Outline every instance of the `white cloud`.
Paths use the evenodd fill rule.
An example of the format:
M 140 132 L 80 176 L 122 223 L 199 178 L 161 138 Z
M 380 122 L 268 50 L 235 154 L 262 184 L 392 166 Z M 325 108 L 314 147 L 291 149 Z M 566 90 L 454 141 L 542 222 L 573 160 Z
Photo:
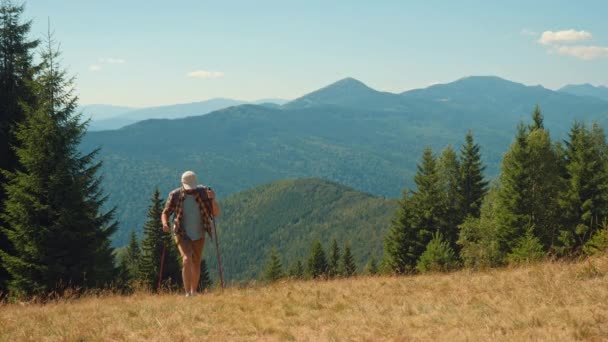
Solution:
M 196 78 L 211 79 L 220 78 L 224 76 L 224 73 L 219 71 L 218 71 L 217 71 L 195 70 L 197 71 L 188 72 L 186 76 L 192 78 Z
M 540 43 L 544 45 L 558 44 L 563 43 L 573 43 L 588 40 L 592 38 L 592 33 L 585 31 L 578 31 L 571 29 L 569 30 L 555 31 L 544 31 L 538 41 Z
M 521 35 L 530 36 L 537 36 L 538 34 L 537 32 L 530 30 L 526 28 L 522 28 L 520 32 Z
M 591 60 L 601 58 L 608 58 L 608 47 L 594 46 L 582 46 L 579 45 L 575 46 L 554 46 L 553 51 L 561 55 L 566 55 L 575 57 L 579 59 L 586 60 Z
M 106 58 L 100 58 L 99 61 L 100 63 L 105 64 L 122 64 L 126 63 L 126 60 L 121 58 L 117 58 L 110 57 Z
M 97 71 L 101 70 L 101 66 L 97 64 L 93 64 L 89 66 L 89 70 L 94 72 Z

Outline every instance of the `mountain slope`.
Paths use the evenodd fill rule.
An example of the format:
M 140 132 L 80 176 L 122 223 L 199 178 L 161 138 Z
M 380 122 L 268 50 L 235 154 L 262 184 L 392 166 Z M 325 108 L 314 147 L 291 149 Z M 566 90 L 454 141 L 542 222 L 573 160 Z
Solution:
M 103 161 L 104 187 L 110 198 L 109 204 L 117 206 L 122 235 L 118 234 L 115 243 L 122 244 L 128 231 L 143 224 L 147 199 L 156 185 L 164 192 L 175 186 L 182 172 L 189 169 L 197 172 L 201 181 L 213 185 L 221 197 L 261 184 L 287 178 L 317 177 L 341 183 L 372 194 L 397 197 L 405 186 L 412 186 L 411 180 L 416 170 L 416 164 L 425 146 L 429 144 L 437 153 L 449 143 L 459 149 L 467 130 L 471 129 L 480 145 L 489 178 L 496 175 L 502 155 L 514 137 L 517 123 L 522 119 L 528 121 L 535 104 L 540 104 L 545 114 L 545 123 L 556 140 L 562 139 L 574 119 L 585 120 L 608 118 L 608 102 L 556 92 L 539 87 L 530 87 L 496 78 L 489 80 L 493 86 L 472 78 L 411 93 L 389 95 L 406 103 L 402 107 L 384 106 L 385 102 L 369 102 L 366 108 L 348 107 L 357 99 L 342 98 L 344 105 L 324 104 L 299 108 L 284 106 L 280 109 L 254 105 L 244 105 L 228 108 L 205 115 L 173 120 L 146 120 L 115 131 L 89 132 L 82 142 L 84 152 L 101 146 L 100 157 Z M 343 92 L 332 86 L 333 91 L 347 95 L 351 87 L 368 92 L 363 86 L 347 81 Z M 449 95 L 452 101 L 436 101 Z
M 229 196 L 220 202 L 221 212 L 219 231 L 223 263 L 226 279 L 237 280 L 256 278 L 265 265 L 266 259 L 271 247 L 275 247 L 284 258 L 283 262 L 285 267 L 299 258 L 303 261 L 307 255 L 312 241 L 320 239 L 328 251 L 330 239 L 335 237 L 341 245 L 348 241 L 352 244 L 353 253 L 361 270 L 373 252 L 378 259 L 381 255 L 383 239 L 396 204 L 395 200 L 385 199 L 362 193 L 338 184 L 317 179 L 297 179 L 280 181 L 257 187 Z M 205 254 L 209 259 L 210 266 L 214 271 L 216 267 L 215 247 L 209 242 Z
M 585 96 L 594 97 L 603 100 L 608 101 L 608 87 L 604 86 L 595 86 L 588 84 L 572 85 L 567 85 L 559 89 L 558 91 L 575 95 L 581 96 Z

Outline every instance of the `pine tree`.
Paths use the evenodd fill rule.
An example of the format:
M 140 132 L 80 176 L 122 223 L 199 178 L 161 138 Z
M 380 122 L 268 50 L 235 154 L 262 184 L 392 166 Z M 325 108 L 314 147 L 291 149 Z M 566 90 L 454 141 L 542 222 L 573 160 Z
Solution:
M 35 102 L 35 91 L 33 87 L 33 83 L 36 67 L 33 62 L 33 54 L 39 43 L 37 40 L 29 40 L 27 36 L 31 28 L 31 21 L 23 22 L 22 17 L 24 6 L 18 6 L 9 1 L 3 0 L 0 4 L 0 170 L 5 170 L 9 172 L 15 172 L 18 167 L 18 159 L 13 148 L 18 147 L 20 142 L 15 136 L 17 125 L 25 120 L 25 111 L 21 104 L 32 107 Z M 5 291 L 9 274 L 3 266 L 0 258 L 0 292 Z M 0 231 L 0 250 L 9 253 L 13 253 L 8 238 Z M 7 195 L 3 186 L 0 186 L 0 211 L 4 206 Z M 0 185 L 4 184 L 7 180 L 0 171 Z M 2 216 L 0 216 L 0 227 L 4 226 Z
M 465 267 L 476 268 L 496 267 L 506 263 L 506 252 L 500 248 L 499 229 L 498 221 L 496 217 L 498 204 L 498 188 L 494 186 L 489 189 L 487 195 L 483 198 L 479 219 L 469 215 L 460 226 L 460 230 L 458 243 L 460 247 L 460 257 L 463 262 Z
M 356 274 L 356 267 L 355 263 L 354 258 L 351 252 L 351 248 L 349 244 L 347 243 L 344 248 L 344 252 L 342 262 L 342 275 L 346 277 L 350 277 Z
M 328 268 L 328 274 L 330 278 L 338 275 L 339 264 L 340 258 L 340 251 L 337 242 L 335 238 L 333 238 L 332 241 L 330 249 L 330 258 Z
M 307 263 L 306 271 L 307 275 L 313 278 L 326 277 L 328 269 L 328 265 L 326 255 L 322 245 L 320 241 L 316 240 L 311 247 L 310 254 Z
M 263 276 L 263 280 L 268 282 L 272 282 L 276 281 L 280 279 L 284 276 L 283 267 L 278 253 L 275 248 L 272 248 L 270 252 L 269 256 Z
M 449 242 L 443 238 L 442 233 L 435 233 L 432 240 L 428 244 L 426 249 L 421 256 L 417 264 L 417 269 L 421 272 L 442 272 L 449 271 L 457 267 L 457 257 Z
M 291 265 L 289 269 L 289 277 L 295 279 L 302 279 L 304 276 L 304 271 L 305 273 L 304 267 L 302 261 L 298 259 L 298 260 Z
M 543 127 L 542 116 L 539 111 L 535 111 L 534 118 L 534 124 L 526 128 L 523 124 L 519 125 L 516 139 L 503 159 L 500 178 L 501 185 L 498 197 L 499 201 L 497 217 L 500 228 L 498 232 L 502 251 L 507 254 L 515 247 L 517 243 L 526 233 L 526 227 L 534 227 L 534 236 L 538 237 L 545 249 L 549 249 L 554 245 L 557 233 L 556 229 L 559 223 L 558 216 L 559 212 L 557 202 L 558 193 L 561 186 L 560 165 L 557 149 L 551 142 L 549 134 Z
M 566 188 L 561 192 L 559 201 L 562 218 L 562 226 L 559 239 L 564 252 L 571 252 L 580 253 L 584 245 L 601 225 L 602 220 L 608 216 L 608 164 L 605 156 L 606 146 L 605 138 L 600 128 L 596 127 L 591 130 L 587 129 L 585 125 L 575 122 L 570 130 L 569 139 L 566 143 L 565 157 L 566 163 Z
M 143 235 L 143 239 L 141 245 L 142 253 L 140 266 L 141 280 L 152 289 L 156 288 L 159 277 L 159 273 L 163 249 L 166 248 L 162 278 L 163 283 L 170 281 L 171 285 L 175 285 L 179 283 L 181 278 L 181 268 L 177 248 L 171 238 L 171 234 L 165 234 L 162 230 L 162 225 L 161 216 L 163 209 L 163 205 L 158 188 L 156 188 L 151 199 L 151 204 L 148 209 L 148 221 L 144 224 Z
M 474 217 L 479 217 L 482 200 L 486 193 L 488 184 L 484 179 L 483 173 L 485 169 L 481 161 L 480 148 L 478 144 L 474 142 L 472 133 L 470 130 L 465 137 L 465 143 L 462 147 L 460 153 L 460 168 L 461 172 L 459 190 L 461 195 L 460 199 L 461 201 L 460 208 L 462 217 L 464 218 L 470 215 Z
M 37 101 L 34 107 L 26 107 L 26 120 L 18 125 L 16 136 L 18 140 L 16 151 L 21 166 L 19 171 L 4 173 L 9 182 L 4 186 L 7 196 L 2 217 L 5 223 L 4 232 L 15 249 L 7 251 L 0 251 L 1 258 L 11 277 L 8 288 L 16 296 L 25 296 L 52 291 L 60 292 L 69 287 L 95 287 L 107 285 L 116 274 L 109 237 L 117 228 L 112 221 L 113 211 L 100 213 L 105 198 L 99 188 L 100 182 L 96 175 L 101 163 L 94 163 L 97 151 L 82 155 L 78 148 L 80 141 L 86 130 L 86 124 L 80 123 L 80 116 L 75 114 L 77 99 L 73 94 L 73 83 L 59 67 L 57 61 L 59 55 L 49 34 L 48 46 L 42 54 L 42 66 L 40 75 L 36 80 Z
M 461 210 L 462 197 L 459 189 L 460 183 L 460 165 L 457 159 L 456 154 L 449 144 L 443 151 L 437 163 L 438 180 L 441 193 L 442 193 L 442 217 L 440 217 L 441 225 L 438 230 L 450 245 L 452 249 L 457 250 L 456 242 L 458 239 L 458 226 L 464 219 Z
M 212 288 L 213 282 L 210 276 L 207 265 L 206 260 L 203 258 L 201 262 L 201 268 L 199 286 L 199 290 L 203 292 Z
M 424 249 L 423 240 L 419 238 L 418 231 L 415 226 L 414 221 L 414 204 L 412 200 L 412 193 L 407 190 L 403 193 L 403 197 L 400 201 L 393 218 L 384 242 L 384 258 L 383 263 L 387 271 L 391 273 L 402 274 L 412 272 L 417 259 Z
M 399 274 L 414 272 L 417 260 L 424 251 L 434 232 L 446 230 L 444 196 L 441 190 L 440 178 L 437 171 L 436 160 L 428 146 L 423 153 L 421 162 L 417 167 L 418 171 L 414 178 L 417 188 L 416 192 L 405 191 L 390 226 L 384 243 L 385 257 L 383 263 L 387 269 Z
M 128 279 L 131 281 L 138 279 L 140 276 L 139 266 L 140 264 L 141 251 L 137 237 L 137 236 L 134 230 L 132 230 L 129 242 L 126 248 L 125 253 L 121 256 L 120 265 L 126 269 L 128 275 Z

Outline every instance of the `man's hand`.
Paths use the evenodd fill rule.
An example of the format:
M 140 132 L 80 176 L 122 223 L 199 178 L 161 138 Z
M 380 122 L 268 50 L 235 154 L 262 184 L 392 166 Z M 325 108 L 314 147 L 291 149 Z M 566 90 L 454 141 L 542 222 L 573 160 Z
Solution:
M 212 200 L 215 199 L 215 194 L 213 190 L 209 188 L 205 190 L 207 191 L 206 192 L 207 198 Z
M 163 224 L 163 230 L 165 233 L 169 233 L 170 231 L 169 225 L 167 224 Z

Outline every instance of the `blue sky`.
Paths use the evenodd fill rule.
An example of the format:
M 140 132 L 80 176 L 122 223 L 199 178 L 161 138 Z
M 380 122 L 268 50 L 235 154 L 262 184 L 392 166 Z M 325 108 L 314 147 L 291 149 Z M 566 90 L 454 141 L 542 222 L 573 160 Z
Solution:
M 76 78 L 81 104 L 99 103 L 132 106 L 147 106 L 191 102 L 217 97 L 251 100 L 263 98 L 294 98 L 347 76 L 354 77 L 379 90 L 397 92 L 455 80 L 469 75 L 494 75 L 530 85 L 540 84 L 553 90 L 569 83 L 587 83 L 608 85 L 608 1 L 324 1 L 195 1 L 115 0 L 99 1 L 65 0 L 31 0 L 26 3 L 25 17 L 35 20 L 32 33 L 35 37 L 45 36 L 48 17 L 63 52 L 63 64 Z

